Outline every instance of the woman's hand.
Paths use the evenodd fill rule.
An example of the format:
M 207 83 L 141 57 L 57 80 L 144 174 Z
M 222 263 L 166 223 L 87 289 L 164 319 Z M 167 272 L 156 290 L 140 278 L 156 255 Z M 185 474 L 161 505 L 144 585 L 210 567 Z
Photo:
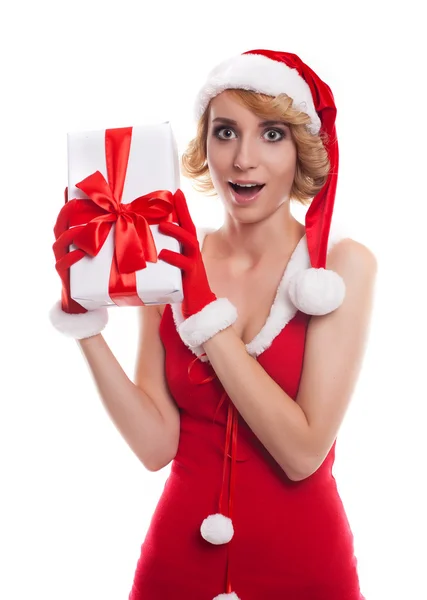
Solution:
M 94 310 L 88 311 L 77 302 L 71 298 L 70 289 L 70 267 L 85 254 L 81 250 L 77 249 L 70 252 L 69 247 L 73 240 L 75 230 L 68 228 L 68 221 L 66 215 L 67 202 L 58 215 L 54 230 L 56 240 L 53 246 L 53 250 L 55 258 L 55 268 L 61 280 L 62 286 L 61 300 L 55 303 L 51 309 L 49 315 L 52 325 L 63 334 L 76 339 L 83 339 L 100 333 L 105 327 L 108 321 L 108 312 L 106 308 L 102 307 Z M 67 188 L 64 193 L 67 199 Z
M 182 254 L 164 249 L 158 254 L 160 259 L 182 270 L 183 291 L 184 299 L 182 303 L 182 311 L 185 319 L 199 312 L 206 306 L 217 299 L 215 295 L 210 288 L 198 241 L 195 227 L 190 215 L 184 194 L 178 190 L 175 199 L 175 207 L 179 225 L 168 222 L 162 222 L 159 226 L 160 233 L 173 237 L 181 243 Z
M 159 254 L 159 258 L 182 270 L 183 288 L 184 299 L 182 305 L 182 314 L 185 319 L 178 327 L 179 334 L 184 343 L 193 351 L 201 346 L 206 341 L 221 331 L 232 325 L 237 319 L 237 311 L 234 305 L 226 298 L 217 298 L 210 288 L 199 245 L 194 224 L 189 213 L 185 198 L 181 191 L 176 192 L 176 211 L 180 225 L 169 223 L 161 223 L 158 228 L 161 233 L 172 236 L 182 244 L 182 254 L 163 249 Z

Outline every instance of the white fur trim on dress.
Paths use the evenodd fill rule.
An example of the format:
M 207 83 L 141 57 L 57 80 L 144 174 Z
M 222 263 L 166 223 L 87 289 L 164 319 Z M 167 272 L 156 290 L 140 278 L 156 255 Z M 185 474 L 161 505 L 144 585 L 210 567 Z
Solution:
M 216 596 L 213 600 L 240 600 L 238 596 L 237 596 L 235 592 L 230 592 L 232 593 L 223 593 Z
M 61 301 L 57 301 L 49 312 L 49 316 L 51 323 L 58 331 L 67 336 L 77 339 L 82 339 L 94 336 L 102 331 L 108 323 L 108 313 L 107 308 L 103 307 L 80 314 L 74 314 L 63 312 Z
M 289 283 L 294 274 L 311 268 L 306 238 L 305 234 L 294 250 L 284 272 L 268 317 L 261 330 L 252 341 L 246 344 L 246 351 L 255 358 L 267 349 L 284 328 L 292 319 L 299 310 L 292 301 L 289 295 Z M 348 226 L 341 223 L 337 225 L 333 220 L 328 238 L 328 252 L 340 241 L 348 236 Z M 180 303 L 173 303 L 171 307 L 177 331 L 180 324 L 184 321 Z M 201 250 L 206 235 L 216 230 L 208 227 L 208 229 L 197 229 L 197 235 Z M 204 354 L 203 346 L 198 347 L 189 349 L 204 362 L 208 362 L 208 358 L 200 355 Z
M 295 68 L 288 67 L 285 63 L 274 60 L 263 55 L 251 54 L 241 54 L 222 62 L 209 73 L 207 80 L 199 92 L 196 101 L 195 109 L 196 119 L 199 119 L 204 112 L 210 100 L 227 89 L 241 89 L 250 90 L 272 96 L 276 96 L 284 93 L 293 99 L 293 108 L 307 114 L 312 122 L 306 126 L 313 134 L 317 134 L 321 126 L 321 121 L 315 109 L 311 92 L 307 82 L 303 79 Z
M 198 347 L 218 333 L 232 325 L 237 319 L 237 311 L 235 306 L 226 298 L 219 298 L 206 305 L 202 310 L 184 320 L 179 327 L 178 332 L 181 338 L 189 348 L 193 348 Z
M 246 349 L 251 356 L 256 357 L 269 348 L 273 341 L 293 318 L 299 310 L 292 301 L 289 295 L 289 285 L 291 280 L 294 275 L 311 267 L 307 244 L 306 234 L 301 239 L 290 258 L 284 272 L 268 317 L 264 325 L 261 330 L 252 341 L 246 344 Z M 343 226 L 336 227 L 333 223 L 329 234 L 328 245 L 328 253 L 335 244 L 346 237 Z

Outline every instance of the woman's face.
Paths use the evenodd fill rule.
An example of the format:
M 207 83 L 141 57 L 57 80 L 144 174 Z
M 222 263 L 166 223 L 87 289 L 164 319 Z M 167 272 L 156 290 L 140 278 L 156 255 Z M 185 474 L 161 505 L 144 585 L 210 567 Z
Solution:
M 257 116 L 224 91 L 212 100 L 210 108 L 207 138 L 207 160 L 212 181 L 218 194 L 222 199 L 228 212 L 238 219 L 247 222 L 254 222 L 264 219 L 274 212 L 285 202 L 289 200 L 296 169 L 297 153 L 296 145 L 292 139 L 289 126 L 282 122 L 268 121 Z M 256 187 L 244 187 L 244 184 L 257 184 Z

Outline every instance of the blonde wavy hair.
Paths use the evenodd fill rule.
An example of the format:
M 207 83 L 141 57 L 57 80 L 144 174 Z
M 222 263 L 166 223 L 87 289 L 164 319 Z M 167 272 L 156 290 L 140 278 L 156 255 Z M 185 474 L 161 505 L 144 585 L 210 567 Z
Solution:
M 289 125 L 292 137 L 296 145 L 297 153 L 296 173 L 290 195 L 291 199 L 307 206 L 326 182 L 330 169 L 330 164 L 326 148 L 328 141 L 326 133 L 322 133 L 314 135 L 309 132 L 305 125 L 311 121 L 308 115 L 292 108 L 292 99 L 285 94 L 274 97 L 250 91 L 237 89 L 228 90 L 233 98 L 262 118 L 270 120 L 279 120 L 284 121 Z M 197 191 L 211 195 L 217 195 L 211 179 L 207 162 L 207 142 L 209 111 L 210 103 L 198 123 L 196 137 L 189 142 L 188 146 L 181 159 L 183 175 L 193 180 L 193 186 Z

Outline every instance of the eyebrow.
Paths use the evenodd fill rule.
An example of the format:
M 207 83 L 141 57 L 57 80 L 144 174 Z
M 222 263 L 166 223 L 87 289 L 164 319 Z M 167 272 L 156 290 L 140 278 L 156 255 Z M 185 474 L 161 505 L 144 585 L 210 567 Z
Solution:
M 277 125 L 288 126 L 288 124 L 283 121 L 275 120 L 267 120 L 259 123 L 259 127 L 272 126 Z M 218 122 L 218 121 L 232 125 L 238 125 L 238 123 L 234 120 L 227 118 L 222 117 L 218 117 L 212 120 L 213 123 Z

